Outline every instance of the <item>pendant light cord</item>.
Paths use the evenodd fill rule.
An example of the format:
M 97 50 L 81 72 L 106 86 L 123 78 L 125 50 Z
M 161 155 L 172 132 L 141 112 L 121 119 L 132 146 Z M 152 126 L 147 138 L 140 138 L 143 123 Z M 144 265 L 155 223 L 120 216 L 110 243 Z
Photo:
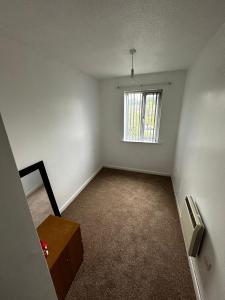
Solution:
M 136 49 L 132 48 L 134 49 L 130 49 L 130 53 L 132 57 L 132 63 L 131 74 L 131 78 L 135 77 L 134 76 L 134 72 L 133 63 L 133 56 L 136 52 Z

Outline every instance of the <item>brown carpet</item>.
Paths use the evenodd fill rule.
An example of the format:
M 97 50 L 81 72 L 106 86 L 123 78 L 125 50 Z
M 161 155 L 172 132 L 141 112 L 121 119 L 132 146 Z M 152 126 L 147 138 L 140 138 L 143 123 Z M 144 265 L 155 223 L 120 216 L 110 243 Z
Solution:
M 170 178 L 158 176 L 107 169 L 103 169 L 66 210 L 62 215 L 66 218 L 80 223 L 84 247 L 84 260 L 67 296 L 66 300 L 85 299 L 129 300 L 146 299 L 160 300 L 195 299 L 194 292 L 183 241 Z
M 42 185 L 29 196 L 27 198 L 28 203 L 29 207 L 35 227 L 36 229 L 49 215 L 54 214 L 54 213 L 52 208 L 46 191 L 44 186 Z

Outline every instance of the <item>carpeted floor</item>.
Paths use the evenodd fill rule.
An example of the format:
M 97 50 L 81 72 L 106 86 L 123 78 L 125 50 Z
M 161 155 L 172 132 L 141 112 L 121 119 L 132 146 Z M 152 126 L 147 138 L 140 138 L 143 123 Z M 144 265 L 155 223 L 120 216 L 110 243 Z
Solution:
M 53 210 L 51 206 L 50 201 L 48 197 L 47 193 L 44 186 L 42 185 L 29 196 L 27 198 L 28 203 L 32 217 L 35 227 L 36 229 L 50 214 L 54 214 Z
M 65 211 L 63 217 L 80 223 L 84 247 L 84 260 L 67 296 L 67 300 L 99 299 L 116 300 L 158 300 L 195 299 L 193 287 L 180 226 L 170 179 L 165 177 L 107 169 L 103 169 Z

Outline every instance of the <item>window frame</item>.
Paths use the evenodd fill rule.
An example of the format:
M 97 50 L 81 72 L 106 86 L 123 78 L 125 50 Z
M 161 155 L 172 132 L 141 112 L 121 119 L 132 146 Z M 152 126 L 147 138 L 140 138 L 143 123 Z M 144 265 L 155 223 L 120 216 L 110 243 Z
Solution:
M 122 141 L 124 142 L 133 143 L 156 144 L 160 144 L 159 133 L 160 133 L 161 117 L 162 101 L 163 89 L 151 89 L 147 90 L 129 90 L 123 91 L 123 137 Z M 126 117 L 125 115 L 127 107 L 125 103 L 125 94 L 128 93 L 142 93 L 143 97 L 143 102 L 141 105 L 141 133 L 142 139 L 138 140 L 132 139 L 128 139 L 125 137 L 126 133 L 127 124 L 126 123 Z M 158 95 L 158 101 L 156 117 L 157 117 L 156 122 L 156 136 L 155 141 L 151 140 L 146 140 L 143 138 L 144 134 L 144 129 L 145 121 L 143 122 L 145 114 L 146 104 L 146 99 L 147 95 L 151 95 L 155 93 L 159 94 Z

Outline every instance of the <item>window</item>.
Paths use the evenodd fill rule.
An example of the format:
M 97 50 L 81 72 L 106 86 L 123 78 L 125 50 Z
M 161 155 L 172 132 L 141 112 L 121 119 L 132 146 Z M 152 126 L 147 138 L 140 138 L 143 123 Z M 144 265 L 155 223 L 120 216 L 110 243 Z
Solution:
M 162 90 L 155 91 L 144 91 L 128 92 L 124 92 L 124 141 L 141 142 L 157 143 L 159 138 L 160 115 L 161 105 L 161 100 Z

